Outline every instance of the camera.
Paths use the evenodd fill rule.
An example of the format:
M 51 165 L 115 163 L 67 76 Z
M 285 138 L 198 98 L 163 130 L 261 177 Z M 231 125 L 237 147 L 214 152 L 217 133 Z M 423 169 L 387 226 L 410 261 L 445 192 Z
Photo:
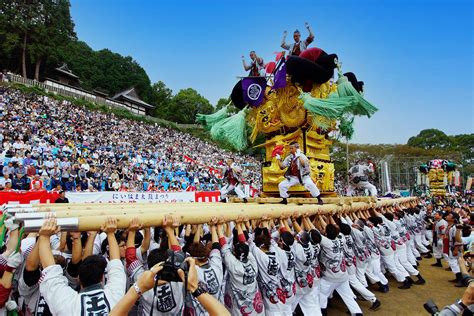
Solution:
M 439 313 L 439 308 L 437 306 L 433 301 L 434 300 L 429 300 L 423 304 L 423 306 L 427 312 L 431 314 L 432 315 L 437 315 L 435 314 Z
M 164 281 L 171 282 L 182 282 L 182 281 L 178 274 L 178 270 L 181 269 L 185 272 L 189 271 L 189 267 L 187 262 L 185 262 L 185 254 L 181 251 L 176 252 L 172 250 L 168 249 L 167 252 L 168 256 L 163 266 L 163 269 L 157 274 L 157 278 Z

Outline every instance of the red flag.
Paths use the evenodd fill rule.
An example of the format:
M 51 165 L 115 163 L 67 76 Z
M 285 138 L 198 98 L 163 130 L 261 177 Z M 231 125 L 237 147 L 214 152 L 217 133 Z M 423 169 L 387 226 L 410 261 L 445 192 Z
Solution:
M 192 163 L 195 163 L 195 160 L 194 160 L 190 157 L 186 155 L 183 156 L 183 157 L 185 161 Z

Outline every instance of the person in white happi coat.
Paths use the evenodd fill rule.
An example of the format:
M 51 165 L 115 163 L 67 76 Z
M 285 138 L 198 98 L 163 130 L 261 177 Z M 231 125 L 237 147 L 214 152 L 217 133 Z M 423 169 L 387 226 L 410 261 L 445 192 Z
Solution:
M 118 303 L 125 294 L 126 282 L 126 276 L 124 267 L 120 259 L 120 251 L 114 234 L 117 228 L 117 220 L 113 218 L 108 218 L 103 226 L 104 231 L 107 235 L 109 247 L 110 261 L 107 263 L 104 257 L 92 255 L 83 260 L 79 269 L 79 282 L 82 290 L 78 293 L 70 287 L 61 267 L 55 263 L 50 244 L 50 236 L 56 233 L 58 229 L 56 219 L 46 219 L 39 232 L 39 255 L 43 269 L 40 284 L 40 291 L 53 315 L 61 315 L 108 314 L 113 307 Z M 102 285 L 105 271 L 108 275 L 106 284 Z
M 217 301 L 222 297 L 223 269 L 222 259 L 220 251 L 220 246 L 217 233 L 217 221 L 210 226 L 211 236 L 211 249 L 200 240 L 202 227 L 199 225 L 192 244 L 186 248 L 186 252 L 195 259 L 199 282 L 202 284 L 206 284 L 207 293 L 213 296 Z M 192 314 L 197 316 L 201 315 L 205 316 L 209 315 L 207 312 L 197 299 L 191 296 L 192 298 Z M 191 307 L 187 307 L 189 311 Z
M 380 280 L 379 287 L 379 291 L 386 294 L 389 290 L 388 280 L 382 272 L 381 269 L 381 253 L 377 244 L 374 233 L 371 228 L 373 225 L 368 219 L 363 225 L 359 224 L 358 225 L 363 227 L 363 233 L 366 238 L 366 241 L 369 252 L 370 252 L 369 263 L 366 273 L 367 276 L 371 282 L 377 282 L 377 280 Z M 367 215 L 367 220 L 369 217 Z
M 445 216 L 446 221 L 448 222 L 448 226 L 447 231 L 445 238 L 445 245 L 446 245 L 443 249 L 444 256 L 447 260 L 452 272 L 454 273 L 456 277 L 454 280 L 449 281 L 457 284 L 454 284 L 458 287 L 464 286 L 462 282 L 462 275 L 458 259 L 462 254 L 462 246 L 463 248 L 462 239 L 462 225 L 458 227 L 459 219 L 459 215 L 454 212 L 448 212 Z
M 412 254 L 415 258 L 417 260 L 421 258 L 421 254 L 420 253 L 416 247 L 415 240 L 416 232 L 418 228 L 414 211 L 414 209 L 409 209 L 405 211 L 405 215 L 403 219 L 404 222 L 407 230 L 410 236 L 410 238 L 407 243 L 407 248 L 409 248 L 410 249 Z
M 258 267 L 258 272 L 257 279 L 262 296 L 265 309 L 265 315 L 270 316 L 292 316 L 293 314 L 290 308 L 287 308 L 287 298 L 280 281 L 281 277 L 281 270 L 282 266 L 280 262 L 280 256 L 276 255 L 279 249 L 277 245 L 272 244 L 267 218 L 264 216 L 260 227 L 255 228 L 254 236 L 250 235 L 249 243 L 250 251 L 256 259 Z
M 346 265 L 349 277 L 349 283 L 353 289 L 357 292 L 366 300 L 372 302 L 371 310 L 377 310 L 381 305 L 380 301 L 376 297 L 373 293 L 368 290 L 361 282 L 357 276 L 358 269 L 357 262 L 356 246 L 353 237 L 352 232 L 354 229 L 347 223 L 352 223 L 349 218 L 349 222 L 343 217 L 341 217 L 341 222 L 339 225 L 339 227 L 344 239 L 344 247 L 343 247 Z
M 379 215 L 380 213 L 375 212 L 376 216 L 369 217 L 369 221 L 376 245 L 377 245 L 381 255 L 380 257 L 381 261 L 384 266 L 394 277 L 398 282 L 403 283 L 402 285 L 397 288 L 402 289 L 409 289 L 411 286 L 410 282 L 406 279 L 409 275 L 400 265 L 395 263 L 395 251 L 396 247 L 394 242 L 393 242 L 389 228 L 385 225 L 382 219 Z
M 311 178 L 311 168 L 309 160 L 300 150 L 298 142 L 294 141 L 289 144 L 290 153 L 282 162 L 281 157 L 278 153 L 276 156 L 280 169 L 287 169 L 284 176 L 286 179 L 279 183 L 279 192 L 282 199 L 281 204 L 287 204 L 287 198 L 289 197 L 288 190 L 293 186 L 300 184 L 304 185 L 305 188 L 310 191 L 312 197 L 318 199 L 318 203 L 322 206 L 323 202 L 320 196 L 320 192 L 318 188 Z
M 283 219 L 280 219 L 279 226 L 279 230 L 273 233 L 272 237 L 279 239 L 278 243 L 272 238 L 271 243 L 274 247 L 278 262 L 280 263 L 280 271 L 279 275 L 281 288 L 283 292 L 285 300 L 286 301 L 281 310 L 286 314 L 293 314 L 292 305 L 294 300 L 296 300 L 296 276 L 295 272 L 296 260 L 294 247 L 295 241 L 293 234 L 288 231 Z
M 351 168 L 349 171 L 350 182 L 347 191 L 347 196 L 352 196 L 356 189 L 368 190 L 371 196 L 377 196 L 377 188 L 372 184 L 368 180 L 368 175 L 374 172 L 373 164 L 365 165 L 359 163 Z
M 289 55 L 292 56 L 299 56 L 301 52 L 302 52 L 307 49 L 307 48 L 311 42 L 312 43 L 314 39 L 314 34 L 308 22 L 305 22 L 305 26 L 309 32 L 309 36 L 303 41 L 301 41 L 301 35 L 300 31 L 296 30 L 294 31 L 293 35 L 294 43 L 291 44 L 287 44 L 286 41 L 287 31 L 284 31 L 282 40 L 281 45 L 282 48 L 289 51 Z
M 296 217 L 292 217 L 292 222 L 294 233 L 297 233 L 296 238 L 297 242 L 294 244 L 295 260 L 296 293 L 295 298 L 292 302 L 292 310 L 295 311 L 298 304 L 299 305 L 304 315 L 321 315 L 319 302 L 314 298 L 318 296 L 316 292 L 318 288 L 314 281 L 313 270 L 311 263 L 313 259 L 313 253 L 314 249 L 310 243 L 310 236 L 308 232 L 302 229 Z
M 398 211 L 400 212 L 396 212 L 396 216 L 393 221 L 396 225 L 400 236 L 403 240 L 405 244 L 406 248 L 407 260 L 412 266 L 417 267 L 418 263 L 415 254 L 413 250 L 413 235 L 410 234 L 407 228 L 406 213 L 402 211 Z
M 443 255 L 443 240 L 446 234 L 448 226 L 448 222 L 442 217 L 442 212 L 437 210 L 434 214 L 434 219 L 435 221 L 433 231 L 433 255 L 437 262 L 431 265 L 433 266 L 438 267 L 443 267 L 442 263 Z
M 255 51 L 251 51 L 249 54 L 250 60 L 250 64 L 247 64 L 244 56 L 241 57 L 242 59 L 243 66 L 246 72 L 250 70 L 249 75 L 249 76 L 256 77 L 261 76 L 265 76 L 265 64 L 263 58 L 262 58 L 258 56 L 257 55 Z
M 415 231 L 414 241 L 416 248 L 419 252 L 421 255 L 430 253 L 428 252 L 430 251 L 426 248 L 425 243 L 427 244 L 427 242 L 424 237 L 425 237 L 424 231 L 425 229 L 425 223 L 424 219 L 426 214 L 425 211 L 419 208 L 414 208 L 413 210 L 414 212 L 415 226 L 414 233 Z
M 394 222 L 395 218 L 393 214 L 387 211 L 384 215 L 380 214 L 384 223 L 388 228 L 390 232 L 392 240 L 394 241 L 395 247 L 395 264 L 402 267 L 399 269 L 404 269 L 410 275 L 417 277 L 417 281 L 413 281 L 408 275 L 406 279 L 410 282 L 421 286 L 425 281 L 417 269 L 409 263 L 407 257 L 406 238 L 405 236 L 401 236 L 397 228 L 397 224 Z
M 224 264 L 228 272 L 228 278 L 226 281 L 226 286 L 224 298 L 224 302 L 227 308 L 233 316 L 239 316 L 243 314 L 248 316 L 263 315 L 265 314 L 261 293 L 258 287 L 257 279 L 258 265 L 256 259 L 250 251 L 243 229 L 244 224 L 240 221 L 236 222 L 237 239 L 233 246 L 227 242 L 222 230 L 218 230 L 219 241 L 221 245 L 221 253 Z
M 232 191 L 234 191 L 240 199 L 241 198 L 246 204 L 247 200 L 247 197 L 243 190 L 242 177 L 242 169 L 236 165 L 233 158 L 226 159 L 226 166 L 222 169 L 224 169 L 224 179 L 227 183 L 220 190 L 221 197 L 221 202 L 226 202 L 228 194 Z
M 334 221 L 330 215 L 330 222 L 328 225 L 323 217 L 319 215 L 319 222 L 321 230 L 325 232 L 326 236 L 322 236 L 321 244 L 320 261 L 322 268 L 322 276 L 320 284 L 320 305 L 323 316 L 327 315 L 327 309 L 328 299 L 334 291 L 337 291 L 352 315 L 362 315 L 362 311 L 355 299 L 355 296 L 350 287 L 349 281 L 349 277 L 344 256 L 344 240 L 343 235 L 339 233 Z

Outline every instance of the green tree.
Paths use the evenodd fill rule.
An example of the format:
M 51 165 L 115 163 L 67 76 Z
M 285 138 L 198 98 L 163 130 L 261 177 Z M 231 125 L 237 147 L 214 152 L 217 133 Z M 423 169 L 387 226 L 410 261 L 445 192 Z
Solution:
M 35 64 L 34 78 L 38 80 L 42 63 L 49 58 L 53 61 L 57 51 L 63 46 L 75 38 L 74 27 L 70 14 L 70 5 L 69 0 L 0 0 L 0 61 L 1 66 L 6 68 L 21 68 L 21 72 L 24 77 L 28 77 L 28 65 Z
M 60 50 L 58 59 L 67 63 L 69 67 L 74 73 L 80 77 L 82 87 L 88 90 L 99 89 L 107 92 L 111 95 L 128 88 L 132 86 L 136 88 L 141 98 L 148 103 L 153 104 L 156 97 L 149 78 L 144 69 L 130 56 L 125 57 L 106 49 L 95 51 L 90 48 L 86 43 L 79 41 L 75 41 L 68 44 L 64 49 Z M 52 72 L 54 68 L 50 67 L 49 72 Z
M 174 122 L 181 123 L 190 124 L 195 122 L 195 118 L 197 113 L 209 114 L 214 112 L 214 109 L 207 99 L 202 96 L 195 90 L 191 88 L 181 90 L 172 98 L 167 116 L 167 119 Z
M 156 107 L 154 112 L 154 116 L 161 118 L 166 118 L 168 114 L 170 105 L 172 98 L 172 90 L 167 87 L 164 82 L 158 81 L 152 85 L 153 95 L 153 103 Z
M 230 98 L 220 98 L 217 103 L 215 107 L 216 111 L 220 110 L 221 109 L 228 104 L 229 104 L 230 100 Z
M 0 0 L 0 41 L 5 40 L 5 42 L 2 46 L 5 54 L 13 52 L 17 48 L 19 48 L 20 54 L 20 62 L 23 76 L 27 78 L 27 50 L 31 40 L 31 33 L 40 25 L 45 23 L 47 13 L 45 4 L 40 0 Z
M 44 19 L 42 23 L 38 23 L 36 27 L 31 30 L 30 35 L 29 56 L 32 63 L 35 64 L 34 78 L 39 81 L 40 73 L 40 68 L 43 62 L 50 61 L 51 67 L 56 67 L 61 61 L 57 52 L 71 41 L 76 40 L 76 35 L 74 31 L 74 24 L 71 18 L 70 11 L 70 4 L 68 0 L 58 0 L 54 1 L 44 1 Z
M 426 149 L 441 148 L 447 148 L 451 146 L 451 141 L 449 137 L 443 132 L 439 130 L 435 129 L 426 129 L 421 131 L 418 135 L 410 138 L 407 143 L 409 146 L 418 147 Z

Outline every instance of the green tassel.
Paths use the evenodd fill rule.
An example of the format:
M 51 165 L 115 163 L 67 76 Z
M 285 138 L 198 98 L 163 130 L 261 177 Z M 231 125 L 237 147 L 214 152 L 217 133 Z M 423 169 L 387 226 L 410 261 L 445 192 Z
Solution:
M 365 115 L 369 117 L 375 113 L 378 109 L 370 103 L 364 99 L 360 93 L 356 90 L 348 80 L 346 76 L 339 72 L 339 78 L 337 81 L 337 90 L 339 97 L 354 97 L 356 101 L 352 108 L 350 112 L 355 115 Z
M 248 144 L 247 139 L 247 121 L 246 123 L 247 108 L 245 108 L 232 116 L 219 121 L 213 125 L 210 131 L 211 137 L 215 140 L 221 142 L 225 142 L 231 145 L 235 149 L 241 151 L 247 148 Z
M 228 106 L 225 106 L 218 111 L 212 114 L 207 115 L 205 114 L 197 114 L 196 117 L 196 121 L 201 124 L 204 125 L 205 128 L 209 130 L 218 122 L 228 117 Z
M 304 103 L 304 108 L 314 115 L 318 115 L 330 118 L 336 119 L 342 116 L 343 113 L 349 108 L 354 106 L 355 102 L 355 98 L 351 97 L 341 97 L 331 96 L 326 99 L 321 99 L 312 97 L 309 93 L 302 93 L 300 96 Z
M 354 121 L 354 117 L 350 118 L 348 118 L 342 117 L 340 121 L 339 128 L 341 135 L 345 137 L 349 140 L 351 139 L 354 133 L 353 123 Z

